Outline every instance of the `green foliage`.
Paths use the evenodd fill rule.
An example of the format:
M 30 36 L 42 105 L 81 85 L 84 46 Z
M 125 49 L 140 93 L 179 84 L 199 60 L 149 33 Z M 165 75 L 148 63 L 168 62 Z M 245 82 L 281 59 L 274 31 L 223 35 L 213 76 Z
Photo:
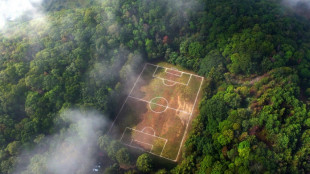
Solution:
M 127 149 L 125 148 L 120 148 L 122 149 L 118 150 L 116 154 L 115 154 L 117 162 L 120 164 L 122 164 L 129 165 L 130 163 L 130 155 Z
M 206 101 L 206 103 L 201 105 L 200 111 L 201 111 L 199 119 L 204 123 L 208 124 L 208 129 L 212 132 L 216 130 L 217 128 L 217 123 L 221 121 L 227 117 L 228 108 L 227 105 L 224 100 L 224 93 L 218 93 L 218 94 L 212 97 L 211 99 Z
M 25 147 L 29 148 L 36 144 L 41 146 L 41 140 L 67 125 L 59 125 L 54 119 L 62 108 L 73 107 L 88 107 L 98 110 L 113 119 L 119 108 L 119 102 L 133 74 L 137 73 L 143 60 L 164 60 L 196 72 L 201 75 L 207 77 L 200 106 L 200 113 L 186 144 L 184 159 L 172 172 L 181 173 L 310 173 L 309 156 L 309 135 L 310 123 L 309 119 L 310 73 L 310 22 L 302 17 L 297 18 L 275 1 L 264 0 L 258 1 L 245 0 L 239 1 L 196 0 L 190 1 L 161 0 L 153 1 L 136 0 L 132 1 L 112 1 L 54 0 L 45 2 L 41 5 L 47 10 L 48 25 L 43 25 L 35 20 L 21 23 L 10 22 L 10 35 L 0 34 L 0 50 L 1 54 L 0 75 L 0 173 L 11 173 L 21 149 Z M 101 136 L 98 140 L 98 146 L 115 164 L 105 170 L 106 173 L 121 173 L 119 165 L 129 165 L 131 158 L 126 150 L 116 141 L 110 139 L 106 136 Z M 28 173 L 44 173 L 45 156 L 37 155 L 29 161 Z M 144 155 L 137 160 L 137 167 L 143 172 L 150 172 L 152 168 L 150 158 Z
M 10 155 L 16 155 L 18 153 L 20 145 L 20 142 L 16 141 L 13 142 L 8 144 L 6 150 Z
M 149 173 L 151 171 L 152 171 L 153 166 L 152 165 L 152 160 L 148 154 L 144 153 L 145 154 L 140 155 L 137 160 L 136 163 L 136 167 L 137 165 L 138 170 L 142 171 L 140 172 Z
M 114 164 L 111 166 L 106 168 L 103 173 L 106 174 L 117 174 L 119 172 L 119 168 L 118 164 Z
M 156 174 L 168 174 L 167 170 L 163 169 L 162 169 L 158 171 L 157 170 Z
M 216 50 L 211 50 L 201 61 L 201 62 L 199 70 L 199 74 L 206 76 L 208 75 L 212 68 L 218 68 L 219 65 L 223 64 L 224 60 L 224 59 L 220 53 L 220 52 Z
M 305 104 L 298 100 L 299 93 L 299 89 L 297 85 L 299 80 L 292 68 L 285 67 L 272 70 L 264 78 L 260 78 L 252 83 L 244 82 L 237 84 L 225 85 L 226 91 L 219 85 L 217 93 L 210 98 L 205 99 L 201 102 L 199 119 L 201 124 L 195 125 L 194 130 L 187 142 L 188 154 L 190 154 L 178 168 L 178 171 L 183 171 L 190 166 L 192 172 L 194 171 L 202 173 L 224 173 L 222 172 L 234 173 L 271 172 L 284 172 L 288 170 L 294 172 L 303 171 L 308 171 L 309 169 L 304 155 L 309 154 L 304 151 L 309 146 L 308 141 L 309 123 L 309 112 Z M 219 109 L 205 109 L 209 106 L 216 108 L 221 105 L 219 101 L 225 103 L 221 106 L 226 108 L 226 113 L 224 118 L 219 113 Z M 195 158 L 200 167 L 194 167 L 188 160 Z M 215 97 L 217 102 L 216 106 L 213 104 Z M 210 130 L 210 123 L 214 126 Z M 278 168 L 279 164 L 282 168 Z
M 208 168 L 212 167 L 213 161 L 214 160 L 212 156 L 208 155 L 207 156 L 206 155 L 201 163 L 200 170 L 201 172 L 199 173 L 203 173 L 203 172 L 208 170 Z
M 308 88 L 307 87 L 306 92 L 307 97 L 310 97 L 310 88 Z
M 104 135 L 106 136 L 101 136 L 98 138 L 98 142 L 97 142 L 100 149 L 100 150 L 105 151 L 112 160 L 116 160 L 119 162 L 124 162 L 124 164 L 129 164 L 130 158 L 129 154 L 128 153 L 125 149 L 121 148 L 121 145 L 117 141 L 110 139 L 108 136 Z
M 250 143 L 247 141 L 241 141 L 243 142 L 239 143 L 238 150 L 239 156 L 246 160 L 249 156 L 250 152 Z
M 47 160 L 48 160 L 46 155 L 45 155 L 38 154 L 33 157 L 32 157 L 29 165 L 27 169 L 24 173 L 29 173 L 36 174 L 45 173 L 48 166 L 46 166 Z
M 229 68 L 230 72 L 237 74 L 242 73 L 249 73 L 248 71 L 252 69 L 251 66 L 251 61 L 250 57 L 245 55 L 241 55 L 238 53 L 233 53 L 235 54 L 231 55 L 231 58 L 230 58 L 232 62 L 228 68 Z

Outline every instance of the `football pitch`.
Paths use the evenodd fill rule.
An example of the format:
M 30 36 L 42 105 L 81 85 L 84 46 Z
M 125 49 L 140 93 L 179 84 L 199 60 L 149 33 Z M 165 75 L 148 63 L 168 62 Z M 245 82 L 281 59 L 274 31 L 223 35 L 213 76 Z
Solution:
M 176 162 L 181 152 L 181 147 L 184 142 L 193 113 L 198 104 L 198 98 L 204 78 L 193 74 L 181 71 L 175 68 L 169 68 L 147 63 L 143 68 L 121 108 L 119 112 L 111 126 L 110 133 L 113 137 L 118 138 L 120 142 L 126 145 Z

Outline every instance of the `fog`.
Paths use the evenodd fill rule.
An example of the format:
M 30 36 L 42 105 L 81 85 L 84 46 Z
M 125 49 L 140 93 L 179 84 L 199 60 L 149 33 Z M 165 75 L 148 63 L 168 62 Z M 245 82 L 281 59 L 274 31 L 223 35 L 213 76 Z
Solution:
M 41 17 L 43 14 L 40 7 L 42 0 L 1 0 L 0 3 L 0 29 L 3 29 L 6 25 L 8 21 L 14 21 L 21 17 L 25 16 L 31 19 L 38 17 Z
M 45 173 L 49 174 L 88 173 L 95 164 L 97 155 L 97 139 L 102 134 L 102 130 L 110 127 L 110 121 L 105 120 L 106 117 L 95 111 L 83 111 L 76 109 L 70 109 L 62 112 L 55 121 L 55 129 L 61 129 L 50 136 L 39 135 L 35 139 L 35 147 L 30 149 L 24 149 L 18 159 L 14 174 L 25 173 Z M 122 80 L 122 87 L 123 91 L 117 91 L 125 94 L 129 93 L 138 74 L 142 71 L 143 65 L 143 56 L 138 52 L 131 52 L 122 45 L 116 50 L 107 50 L 101 47 L 96 48 L 97 55 L 101 55 L 105 51 L 114 59 L 103 58 L 99 56 L 97 61 L 92 64 L 86 77 L 95 81 L 95 83 L 103 84 L 113 80 L 115 76 L 120 76 Z M 28 36 L 32 42 L 45 33 L 49 33 L 50 28 L 48 27 L 49 21 L 45 19 L 45 14 L 41 6 L 44 0 L 0 0 L 0 31 L 7 28 L 9 22 L 19 22 L 24 20 L 24 17 L 32 20 L 24 28 L 17 25 L 15 30 L 25 30 L 22 32 L 31 31 L 23 34 Z M 164 0 L 167 4 L 172 5 L 174 10 L 181 14 L 179 19 L 189 20 L 189 12 L 198 7 L 194 0 L 187 1 L 171 0 Z M 106 12 L 111 25 L 106 27 L 109 35 L 116 35 L 119 27 L 114 14 L 111 12 Z M 61 22 L 53 25 L 60 25 L 75 26 L 71 19 L 72 16 L 68 16 L 61 19 Z M 119 0 L 104 0 L 102 4 L 117 4 Z M 5 32 L 6 36 L 13 35 L 15 29 L 9 28 L 11 34 Z M 32 55 L 34 55 L 37 51 L 35 48 Z M 23 18 L 23 20 L 18 19 Z
M 310 5 L 310 1 L 308 0 L 283 0 L 283 4 L 284 2 L 285 4 L 293 7 L 299 4 L 305 4 Z
M 20 163 L 17 167 L 15 173 L 53 173 L 57 174 L 80 173 L 88 173 L 95 164 L 96 160 L 96 147 L 98 136 L 102 134 L 100 130 L 106 126 L 107 126 L 107 122 L 104 120 L 102 115 L 95 111 L 67 110 L 60 114 L 56 123 L 62 125 L 68 125 L 68 128 L 62 128 L 60 132 L 50 137 L 38 138 L 36 139 L 37 145 L 32 151 L 24 151 L 20 157 Z M 25 167 L 25 159 L 31 158 L 30 164 Z
M 285 6 L 292 10 L 293 12 L 294 13 L 304 17 L 310 19 L 310 0 L 283 0 L 282 3 Z

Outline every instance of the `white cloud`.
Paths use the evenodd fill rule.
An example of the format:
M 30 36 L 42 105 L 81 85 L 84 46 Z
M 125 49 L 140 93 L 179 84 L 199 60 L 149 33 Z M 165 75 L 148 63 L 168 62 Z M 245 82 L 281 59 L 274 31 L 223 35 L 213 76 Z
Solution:
M 8 20 L 9 21 L 13 21 L 17 19 L 22 16 L 26 15 L 31 18 L 35 18 L 36 17 L 41 16 L 40 6 L 42 2 L 42 0 L 0 0 L 0 29 L 4 28 Z
M 80 173 L 88 173 L 92 166 L 96 165 L 96 150 L 97 140 L 102 130 L 108 125 L 104 118 L 105 117 L 96 111 L 67 110 L 62 112 L 56 122 L 62 124 L 71 124 L 67 128 L 63 128 L 58 134 L 51 135 L 38 141 L 38 145 L 31 151 L 24 151 L 19 157 L 19 161 L 15 169 L 14 174 L 44 173 L 57 174 Z M 29 164 L 24 164 L 27 159 L 29 160 Z
M 310 19 L 310 0 L 282 0 L 282 5 L 283 5 L 291 10 L 289 11 L 292 12 L 300 16 L 302 16 L 308 19 Z
M 310 0 L 282 0 L 282 3 L 287 6 L 293 7 L 294 8 L 298 6 L 296 5 L 304 5 L 309 6 L 310 4 Z

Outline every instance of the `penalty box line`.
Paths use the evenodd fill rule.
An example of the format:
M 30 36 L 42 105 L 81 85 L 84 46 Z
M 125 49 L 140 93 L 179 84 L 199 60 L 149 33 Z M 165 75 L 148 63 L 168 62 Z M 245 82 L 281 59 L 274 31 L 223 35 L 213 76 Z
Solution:
M 160 77 L 159 77 L 155 75 L 159 67 L 162 68 L 166 69 L 165 70 L 166 73 L 171 74 L 173 73 L 166 72 L 166 70 L 169 68 L 159 66 L 157 65 L 150 64 L 148 65 L 156 66 L 156 68 L 152 76 L 155 78 L 157 78 L 161 80 L 166 81 L 172 82 L 176 84 L 185 85 L 183 86 L 188 86 L 189 83 L 191 79 L 192 74 L 183 72 L 183 71 L 178 71 L 182 73 L 183 76 L 183 73 L 186 74 L 190 75 L 190 76 L 186 84 L 184 83 L 179 82 L 167 79 Z M 175 76 L 177 76 L 176 74 Z M 180 75 L 179 77 L 181 77 Z
M 108 132 L 108 134 L 110 133 L 115 123 L 124 107 L 129 97 L 133 91 L 137 83 L 145 69 L 147 64 L 145 64 L 141 72 L 135 82 L 130 92 L 126 98 L 117 115 L 115 119 L 112 123 L 110 128 Z
M 175 110 L 175 111 L 184 113 L 189 115 L 192 114 L 185 111 L 182 110 L 169 107 L 168 105 L 166 106 L 159 104 L 155 103 L 142 99 L 141 99 L 131 96 L 128 97 L 141 101 L 151 104 L 158 105 L 156 106 L 166 107 L 164 108 Z
M 152 77 L 157 78 L 163 81 L 166 81 L 171 82 L 177 84 L 183 85 L 184 86 L 188 86 L 189 83 L 191 79 L 191 75 L 190 77 L 186 84 L 184 83 L 182 83 L 171 80 L 166 79 L 161 77 L 155 76 Z
M 172 75 L 179 77 L 182 77 L 183 76 L 183 72 L 181 71 L 170 68 L 165 68 L 165 72 Z M 176 71 L 181 73 L 181 75 L 179 75 L 169 72 L 166 71 L 169 70 Z
M 144 134 L 158 138 L 166 141 L 167 143 L 168 139 L 164 138 L 158 136 L 143 132 L 139 130 L 133 128 L 127 127 L 126 127 L 124 131 L 120 140 L 121 141 L 122 140 L 125 133 L 127 129 L 139 132 L 143 134 Z
M 169 158 L 155 154 L 155 153 L 147 151 L 145 149 L 138 147 L 134 146 L 124 143 L 121 142 L 122 144 L 127 146 L 133 148 L 140 150 L 144 152 L 146 152 L 156 156 L 159 157 L 166 159 L 170 161 L 176 162 L 176 160 L 173 160 Z
M 182 71 L 178 71 L 181 72 L 184 74 L 186 74 L 191 75 L 196 77 L 203 78 L 203 77 L 195 74 L 189 73 Z M 168 68 L 166 67 L 165 67 L 153 64 L 149 63 L 145 63 L 148 65 L 159 67 L 164 68 Z M 170 67 L 170 69 L 171 69 L 171 68 Z
M 177 161 L 175 160 L 174 160 L 167 158 L 163 156 L 162 155 L 163 152 L 168 141 L 168 139 L 164 138 L 158 136 L 143 132 L 133 128 L 127 127 L 126 127 L 124 131 L 120 140 L 120 142 L 125 145 L 129 146 L 133 148 L 139 149 L 146 152 L 150 153 L 159 157 L 160 157 L 173 161 Z M 122 141 L 122 140 L 127 129 L 139 132 L 143 134 L 144 134 L 155 137 L 160 139 L 165 140 L 165 143 L 160 154 L 161 155 L 154 154 L 156 153 L 151 152 L 153 148 L 153 145 L 152 145 L 148 143 L 142 142 L 137 140 L 131 139 L 131 140 L 130 144 L 124 143 Z M 133 141 L 136 141 L 144 144 L 151 145 L 151 147 L 152 147 L 150 151 L 146 151 L 145 149 L 138 147 L 137 147 L 133 145 L 132 144 Z
M 144 144 L 150 146 L 151 148 L 149 152 L 151 153 L 153 149 L 153 145 L 151 144 L 140 141 L 133 139 L 131 139 L 131 141 L 129 145 L 132 145 L 133 142 L 136 142 Z

